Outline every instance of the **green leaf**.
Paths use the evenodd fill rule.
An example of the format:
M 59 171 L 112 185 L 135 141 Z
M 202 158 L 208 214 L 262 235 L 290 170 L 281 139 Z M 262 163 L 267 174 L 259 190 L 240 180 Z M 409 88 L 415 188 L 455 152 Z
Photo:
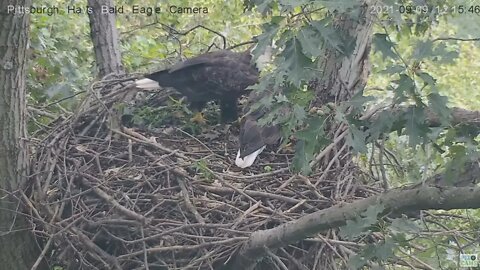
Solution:
M 422 107 L 410 106 L 404 116 L 405 121 L 406 119 L 406 125 L 405 127 L 406 133 L 409 137 L 409 146 L 413 147 L 423 142 L 423 138 L 425 140 L 428 129 L 425 124 L 425 115 L 424 108 Z
M 441 63 L 448 64 L 452 64 L 456 58 L 457 59 L 459 56 L 459 52 L 456 50 L 448 50 L 446 45 L 444 43 L 440 43 L 434 50 L 433 54 L 435 55 L 434 60 L 436 60 Z
M 277 34 L 280 28 L 280 27 L 279 23 L 285 18 L 278 16 L 277 16 L 275 20 L 272 19 L 274 22 L 267 23 L 262 26 L 263 30 L 263 33 L 257 37 L 258 42 L 255 48 L 252 53 L 253 53 L 254 59 L 256 59 L 264 53 L 267 47 L 267 46 L 271 46 L 274 38 Z
M 427 85 L 434 86 L 436 83 L 436 79 L 434 78 L 429 74 L 424 72 L 417 73 L 417 75 L 423 80 L 425 85 Z
M 272 10 L 276 5 L 275 1 L 271 0 L 255 0 L 251 1 L 248 2 L 250 2 L 248 6 L 250 8 L 254 6 L 256 6 L 258 11 L 263 15 L 264 15 L 268 14 L 272 12 Z
M 407 99 L 407 95 L 411 96 L 415 95 L 415 87 L 416 89 L 415 83 L 408 75 L 404 74 L 400 74 L 400 80 L 392 81 L 398 85 L 394 90 L 395 94 L 394 100 L 395 99 L 397 104 L 398 103 L 405 101 Z
M 283 114 L 282 113 L 282 107 L 277 104 L 273 105 L 275 106 L 272 106 L 270 111 L 258 120 L 258 124 L 262 126 L 264 126 L 268 124 L 276 124 L 283 123 L 287 117 Z
M 353 108 L 358 109 L 363 109 L 364 104 L 370 101 L 372 101 L 376 99 L 372 96 L 364 96 L 362 91 L 358 91 L 348 102 L 348 104 L 352 106 Z
M 258 101 L 253 104 L 250 108 L 249 113 L 250 113 L 260 108 L 271 108 L 274 101 L 274 97 L 272 95 L 268 94 L 266 95 L 265 95 Z M 252 91 L 261 91 L 260 89 L 256 89 Z
M 439 118 L 442 125 L 445 126 L 449 125 L 451 117 L 451 112 L 450 108 L 447 107 L 448 99 L 446 96 L 441 96 L 440 94 L 436 93 L 432 93 L 428 95 L 429 107 L 436 113 Z
M 315 117 L 316 118 L 311 118 L 306 121 L 308 126 L 305 128 L 301 130 L 296 132 L 295 136 L 297 139 L 304 140 L 310 142 L 315 142 L 324 137 L 325 135 L 324 130 L 325 120 L 324 116 L 319 118 Z
M 296 132 L 295 136 L 297 139 L 297 144 L 295 154 L 293 161 L 293 167 L 295 171 L 300 172 L 305 175 L 311 174 L 310 162 L 311 162 L 315 154 L 329 142 L 326 138 L 324 130 L 325 123 L 326 119 L 323 117 L 315 117 L 307 120 L 307 127 L 303 129 Z
M 360 269 L 365 266 L 368 262 L 369 261 L 358 254 L 355 255 L 349 258 L 348 265 L 348 269 Z
M 372 265 L 370 269 L 373 270 L 386 270 L 386 269 L 385 267 L 381 265 L 375 264 L 376 265 Z
M 406 70 L 405 66 L 399 65 L 390 65 L 392 66 L 388 66 L 385 70 L 380 71 L 380 74 L 398 74 L 405 71 Z
M 385 211 L 385 206 L 379 203 L 378 204 L 370 205 L 364 213 L 362 213 L 362 217 L 363 216 L 366 223 L 367 224 L 371 224 L 368 226 L 370 226 L 377 223 L 378 219 L 378 216 Z
M 412 57 L 418 60 L 422 60 L 422 59 L 431 57 L 433 54 L 433 41 L 429 40 L 425 41 L 420 41 L 416 44 Z
M 297 33 L 297 37 L 299 41 L 301 44 L 303 51 L 303 53 L 307 56 L 315 58 L 319 56 L 322 52 L 319 42 L 320 37 L 313 27 L 309 25 L 304 27 Z
M 291 11 L 296 7 L 298 7 L 310 3 L 308 2 L 312 2 L 312 0 L 279 0 L 279 4 L 282 6 L 282 10 L 285 11 Z
M 303 107 L 299 106 L 300 105 L 295 104 L 293 108 L 293 119 L 297 125 L 301 124 L 306 118 L 306 113 Z
M 463 173 L 462 168 L 464 168 L 466 163 L 468 159 L 467 149 L 462 145 L 459 144 L 450 146 L 449 151 L 449 155 L 452 159 L 445 165 L 445 178 L 446 182 L 453 185 L 462 173 Z
M 384 60 L 388 57 L 389 57 L 396 60 L 397 56 L 393 49 L 393 48 L 395 44 L 388 39 L 388 35 L 387 34 L 375 33 L 373 39 L 373 43 L 376 49 L 376 51 L 380 51 L 382 53 L 383 59 Z
M 320 4 L 324 6 L 330 11 L 332 12 L 337 11 L 342 13 L 348 10 L 351 10 L 357 8 L 359 4 L 359 2 L 354 0 L 344 0 L 340 1 L 336 0 L 316 0 L 315 2 Z
M 368 207 L 366 211 L 361 214 L 361 217 L 358 217 L 352 220 L 347 220 L 345 226 L 340 227 L 340 237 L 352 240 L 369 232 L 367 229 L 378 222 L 378 217 L 385 209 L 382 204 L 376 204 Z
M 303 83 L 301 82 L 308 80 L 311 76 L 311 70 L 307 70 L 307 68 L 314 68 L 313 63 L 310 58 L 304 55 L 302 51 L 303 51 L 301 44 L 297 38 L 292 38 L 286 42 L 284 51 L 280 54 L 284 58 L 284 62 L 282 65 L 286 72 L 288 80 L 294 85 L 298 87 Z
M 358 219 L 348 220 L 346 221 L 346 225 L 343 226 L 339 228 L 339 233 L 340 237 L 349 240 L 353 240 L 359 237 L 368 233 L 369 231 L 365 229 L 369 227 L 364 225 L 361 219 L 357 218 Z
M 400 218 L 393 219 L 393 220 L 390 226 L 390 229 L 395 232 L 403 232 L 408 233 L 415 234 L 420 232 L 420 227 L 417 226 L 416 223 L 404 217 Z
M 315 95 L 314 91 L 310 90 L 299 90 L 295 88 L 291 91 L 287 91 L 288 99 L 292 101 L 291 102 L 299 105 L 305 107 L 307 107 L 315 97 Z
M 275 96 L 275 98 L 278 103 L 285 102 L 289 102 L 288 98 L 282 93 L 283 94 L 279 94 Z
M 322 19 L 324 20 L 315 21 L 311 22 L 311 24 L 318 32 L 321 38 L 325 41 L 326 45 L 332 48 L 345 55 L 346 51 L 344 47 L 345 42 L 343 40 L 340 34 L 330 23 L 330 19 Z
M 383 0 L 382 2 L 384 6 L 389 7 L 388 12 L 389 20 L 389 24 L 392 23 L 391 27 L 395 26 L 398 30 L 399 29 L 404 31 L 408 29 L 409 26 L 406 22 L 405 24 L 405 20 L 402 16 L 402 12 L 401 14 L 399 10 L 400 3 L 396 0 Z M 405 32 L 407 33 L 401 33 L 408 37 L 409 32 L 407 31 Z M 392 9 L 389 8 L 392 7 Z
M 403 233 L 392 233 L 391 235 L 393 240 L 397 243 L 397 245 L 401 246 L 406 247 L 410 246 L 410 243 L 411 239 L 406 237 L 410 235 L 411 234 Z
M 390 238 L 386 238 L 382 243 L 369 244 L 364 247 L 361 251 L 350 259 L 349 262 L 350 269 L 359 269 L 363 267 L 369 261 L 375 260 L 376 261 L 383 261 L 388 259 L 394 256 L 394 250 L 397 246 L 395 242 Z
M 381 112 L 375 122 L 372 123 L 369 128 L 368 131 L 370 134 L 370 140 L 373 141 L 377 140 L 380 136 L 381 134 L 390 132 L 395 122 L 398 121 L 398 115 L 391 114 L 393 113 L 389 111 L 383 111 L 385 112 Z
M 306 142 L 302 140 L 296 143 L 295 155 L 292 162 L 293 167 L 296 172 L 300 172 L 304 175 L 309 175 L 312 171 L 310 166 L 309 165 L 310 160 L 312 160 L 313 156 L 307 151 Z
M 350 125 L 350 132 L 348 136 L 347 137 L 347 143 L 352 147 L 355 152 L 363 153 L 367 152 L 366 141 L 366 133 L 362 131 L 355 127 L 355 125 Z
M 372 245 L 374 250 L 373 257 L 377 259 L 382 261 L 390 258 L 393 257 L 393 252 L 395 248 L 397 245 L 393 242 L 391 238 L 386 238 L 383 243 L 380 244 Z

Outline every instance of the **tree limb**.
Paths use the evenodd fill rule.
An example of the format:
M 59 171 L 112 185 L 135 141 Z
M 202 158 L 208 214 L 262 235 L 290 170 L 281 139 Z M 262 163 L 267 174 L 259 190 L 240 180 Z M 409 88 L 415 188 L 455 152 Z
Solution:
M 463 124 L 474 125 L 472 126 L 480 127 L 480 111 L 473 111 L 455 107 L 451 109 L 451 118 L 452 116 L 451 123 L 452 125 Z M 430 109 L 426 110 L 427 115 L 427 119 L 428 123 L 432 126 L 436 126 L 440 125 L 440 119 L 437 114 Z
M 480 187 L 462 187 L 460 188 L 452 187 L 424 186 L 412 189 L 397 189 L 348 204 L 339 204 L 331 207 L 305 216 L 295 221 L 289 222 L 272 229 L 254 232 L 249 239 L 238 252 L 234 259 L 227 265 L 225 269 L 253 269 L 257 261 L 263 257 L 266 253 L 267 249 L 275 249 L 296 242 L 319 232 L 345 225 L 347 220 L 355 218 L 365 211 L 370 205 L 380 204 L 384 206 L 384 214 L 391 212 L 398 214 L 404 213 L 410 211 L 433 209 L 440 209 L 444 210 L 480 208 Z
M 480 127 L 480 111 L 473 111 L 461 108 L 455 107 L 451 109 L 451 125 L 465 124 Z M 440 126 L 441 122 L 440 118 L 431 108 L 426 108 L 425 113 L 426 117 L 426 121 L 429 126 Z M 405 113 L 408 109 L 408 107 L 399 107 L 388 111 L 395 115 Z M 370 121 L 376 121 L 382 113 L 386 113 L 386 110 L 380 110 L 372 115 L 370 118 Z

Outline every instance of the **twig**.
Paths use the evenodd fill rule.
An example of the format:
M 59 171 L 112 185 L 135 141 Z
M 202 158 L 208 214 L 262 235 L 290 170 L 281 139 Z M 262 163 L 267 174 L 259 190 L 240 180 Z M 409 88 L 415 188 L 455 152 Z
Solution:
M 153 146 L 157 148 L 166 152 L 171 153 L 185 160 L 189 160 L 190 159 L 186 156 L 182 154 L 177 150 L 173 150 L 166 147 L 161 144 L 148 139 L 141 135 L 133 131 L 128 129 L 124 129 L 125 132 L 119 131 L 121 130 L 112 129 L 113 132 L 119 134 L 132 140 L 138 142 Z
M 225 239 L 221 241 L 217 241 L 207 242 L 203 244 L 195 245 L 174 246 L 160 247 L 155 247 L 147 249 L 148 254 L 149 253 L 157 253 L 169 251 L 181 252 L 188 251 L 197 250 L 201 248 L 212 246 L 225 245 L 231 245 L 238 242 L 245 240 L 245 238 L 240 238 L 234 237 L 236 238 Z M 121 260 L 130 258 L 136 256 L 140 255 L 144 252 L 142 251 L 138 251 L 140 252 L 135 252 L 119 256 L 118 259 L 122 259 Z
M 146 249 L 146 245 L 145 241 L 142 242 L 142 246 L 144 253 L 144 260 L 145 270 L 149 270 L 148 255 Z M 145 238 L 144 231 L 144 229 L 142 225 L 140 228 L 141 232 L 142 239 L 143 238 Z
M 480 41 L 480 37 L 476 38 L 464 38 L 448 37 L 440 37 L 432 40 L 432 42 L 441 41 L 451 41 L 449 40 L 458 41 Z
M 182 191 L 182 195 L 184 199 L 185 204 L 187 208 L 195 217 L 198 223 L 203 224 L 205 224 L 205 220 L 204 219 L 199 213 L 191 201 L 188 194 L 188 190 L 187 189 L 184 181 L 181 177 L 177 177 L 176 179 Z
M 42 262 L 44 259 L 46 254 L 50 248 L 50 245 L 51 247 L 53 241 L 53 237 L 50 237 L 45 245 L 42 250 L 40 254 L 35 262 L 32 266 L 30 270 L 36 270 Z
M 60 103 L 64 101 L 75 97 L 81 94 L 87 92 L 85 91 L 80 91 L 74 94 L 60 99 L 50 103 L 44 106 L 44 108 L 47 108 L 56 104 Z
M 93 192 L 96 194 L 105 201 L 113 206 L 114 209 L 116 209 L 128 217 L 129 217 L 136 220 L 142 224 L 146 224 L 147 223 L 147 219 L 143 216 L 136 213 L 126 208 L 119 203 L 112 197 L 97 187 L 91 186 Z M 79 172 L 80 175 L 95 181 L 95 182 L 99 182 L 99 179 L 87 174 Z M 90 187 L 90 183 L 82 178 L 81 179 L 83 184 Z
M 163 26 L 169 29 L 174 33 L 180 35 L 186 35 L 191 32 L 199 28 L 201 28 L 211 32 L 214 33 L 222 38 L 223 42 L 223 49 L 227 48 L 226 43 L 226 37 L 222 34 L 221 33 L 210 28 L 202 25 L 197 25 L 185 31 L 181 32 L 170 26 L 162 23 L 159 23 Z

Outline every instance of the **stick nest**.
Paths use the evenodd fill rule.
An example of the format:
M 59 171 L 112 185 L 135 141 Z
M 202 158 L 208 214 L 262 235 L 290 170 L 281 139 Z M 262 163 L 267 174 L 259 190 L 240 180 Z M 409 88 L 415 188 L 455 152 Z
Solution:
M 342 161 L 348 153 L 342 145 L 331 149 L 328 162 L 320 162 L 316 172 L 308 177 L 293 174 L 288 167 L 293 155 L 270 152 L 263 153 L 254 166 L 244 170 L 232 166 L 237 149 L 238 124 L 227 128 L 223 125 L 212 126 L 207 133 L 195 137 L 176 127 L 167 127 L 156 129 L 127 129 L 118 124 L 117 105 L 133 100 L 136 92 L 131 79 L 97 81 L 74 114 L 57 119 L 44 132 L 34 149 L 31 183 L 22 197 L 29 208 L 33 225 L 49 262 L 59 264 L 68 269 L 218 269 L 227 262 L 254 231 L 268 229 L 318 210 L 330 207 L 340 201 L 350 201 L 375 192 L 355 182 L 356 169 L 352 163 Z M 337 249 L 329 239 L 338 239 L 335 232 L 331 231 L 318 238 L 313 237 L 293 245 L 274 250 L 258 265 L 257 269 L 302 269 L 314 269 L 313 265 L 335 264 L 334 258 L 347 258 L 347 253 Z

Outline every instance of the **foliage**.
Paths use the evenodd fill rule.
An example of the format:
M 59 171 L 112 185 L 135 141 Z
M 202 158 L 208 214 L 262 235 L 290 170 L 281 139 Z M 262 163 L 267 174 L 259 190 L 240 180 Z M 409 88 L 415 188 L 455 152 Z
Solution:
M 325 131 L 326 117 L 310 117 L 306 122 L 307 124 L 305 128 L 296 132 L 295 136 L 297 140 L 296 145 L 295 156 L 293 160 L 293 165 L 294 169 L 303 173 L 307 175 L 311 173 L 311 168 L 309 164 L 314 159 L 314 154 L 324 147 L 330 141 L 326 139 Z
M 201 159 L 194 164 L 193 168 L 195 169 L 196 175 L 197 175 L 201 176 L 204 181 L 209 182 L 213 182 L 214 176 L 212 172 L 208 167 L 208 165 L 204 159 Z
M 467 161 L 478 159 L 478 132 L 472 132 L 465 126 L 451 126 L 449 115 L 451 105 L 478 110 L 479 100 L 470 89 L 478 83 L 476 64 L 466 60 L 480 52 L 474 43 L 436 40 L 435 37 L 468 37 L 469 33 L 461 30 L 472 18 L 465 16 L 458 18 L 450 18 L 451 13 L 440 16 L 432 14 L 400 16 L 401 22 L 393 27 L 384 24 L 377 28 L 382 39 L 377 39 L 371 57 L 373 65 L 373 71 L 370 77 L 367 94 L 372 95 L 386 104 L 406 104 L 411 105 L 400 126 L 405 126 L 405 132 L 390 134 L 384 146 L 395 154 L 395 159 L 400 162 L 402 167 L 388 169 L 390 182 L 394 185 L 400 185 L 409 182 L 420 182 L 437 173 L 444 172 L 452 185 L 459 173 L 458 169 Z M 418 237 L 418 229 L 406 227 L 402 234 L 404 239 L 410 236 L 409 244 L 421 244 L 427 249 L 418 253 L 416 257 L 440 269 L 456 269 L 460 243 L 454 242 L 450 236 L 438 237 Z M 441 128 L 428 128 L 421 122 L 426 108 L 435 111 L 441 120 Z M 377 123 L 389 124 L 381 130 L 397 130 L 392 115 L 383 115 Z M 459 227 L 459 220 L 448 219 L 447 224 L 441 221 L 444 226 Z M 423 25 L 413 24 L 406 24 L 404 20 L 423 21 Z M 474 222 L 460 222 L 464 226 L 473 228 Z M 377 127 L 373 127 L 375 139 L 380 132 Z M 470 215 L 478 217 L 478 211 L 467 211 Z M 474 248 L 464 253 L 479 251 Z M 369 152 L 373 155 L 374 150 L 370 148 Z M 467 133 L 461 136 L 456 132 Z M 433 19 L 427 20 L 428 15 Z M 435 229 L 429 226 L 429 230 Z
M 121 41 L 123 61 L 129 71 L 142 71 L 146 65 L 150 65 L 150 69 L 155 69 L 172 64 L 185 57 L 191 57 L 207 51 L 227 47 L 250 40 L 253 35 L 259 34 L 259 26 L 260 20 L 252 14 L 246 14 L 242 16 L 231 16 L 231 14 L 243 14 L 243 5 L 237 1 L 198 0 L 193 3 L 180 0 L 169 1 L 168 3 L 149 0 L 142 1 L 142 5 L 160 7 L 163 12 L 149 16 L 138 14 L 130 16 L 118 16 L 118 26 L 121 37 Z M 170 6 L 189 6 L 208 7 L 210 14 L 178 15 L 165 11 Z M 127 9 L 131 9 L 134 4 L 138 5 L 137 1 L 124 0 L 116 1 Z M 202 25 L 202 28 L 194 28 L 198 25 Z
M 30 65 L 29 76 L 27 83 L 29 91 L 29 103 L 38 105 L 52 102 L 56 100 L 62 99 L 85 90 L 89 82 L 93 77 L 92 71 L 93 53 L 91 42 L 89 38 L 88 20 L 87 16 L 67 14 L 61 9 L 61 13 L 50 16 L 43 14 L 36 14 L 31 17 L 31 37 L 30 41 L 32 64 Z M 57 0 L 55 1 L 42 0 L 35 4 L 39 6 L 43 5 L 48 6 L 66 6 L 66 1 Z M 68 108 L 75 104 L 75 100 L 69 99 L 59 104 Z M 59 111 L 59 107 L 52 107 L 48 108 L 55 111 Z M 74 20 L 71 16 L 75 16 Z
M 134 107 L 125 107 L 121 108 L 123 121 L 125 125 L 130 126 L 144 127 L 150 129 L 163 128 L 171 126 L 175 126 L 185 131 L 194 135 L 200 134 L 205 127 L 202 123 L 196 122 L 194 118 L 197 112 L 192 112 L 184 102 L 182 99 L 177 99 L 171 95 L 165 105 L 159 106 L 154 103 L 150 103 Z M 202 115 L 208 125 L 214 125 L 220 123 L 218 106 L 214 106 L 213 104 L 208 104 L 208 106 L 203 110 Z
M 397 4 L 391 14 L 385 13 L 379 15 L 389 19 L 389 24 L 382 24 L 383 32 L 376 33 L 373 38 L 374 52 L 378 52 L 385 64 L 382 72 L 393 77 L 387 88 L 393 98 L 387 99 L 388 103 L 411 106 L 403 116 L 384 115 L 377 123 L 366 123 L 358 120 L 363 107 L 374 100 L 359 100 L 354 114 L 343 115 L 343 111 L 347 111 L 349 106 L 340 106 L 335 119 L 342 122 L 347 122 L 350 129 L 348 141 L 354 150 L 364 154 L 367 150 L 367 142 L 377 138 L 383 133 L 392 131 L 392 128 L 408 136 L 410 148 L 419 145 L 424 146 L 432 141 L 431 130 L 425 123 L 425 111 L 427 107 L 440 115 L 443 126 L 448 126 L 449 112 L 447 97 L 441 94 L 442 90 L 437 83 L 437 79 L 427 71 L 425 64 L 431 61 L 441 64 L 451 64 L 459 56 L 454 47 L 448 46 L 443 42 L 436 42 L 428 38 L 423 38 L 432 24 L 442 19 L 434 4 L 441 5 L 446 2 L 439 1 L 428 6 L 428 12 L 416 14 L 398 14 L 398 8 L 403 2 Z M 260 13 L 271 15 L 270 21 L 263 25 L 263 33 L 259 38 L 256 54 L 260 55 L 262 50 L 274 39 L 278 51 L 272 78 L 276 79 L 275 85 L 289 92 L 302 91 L 306 83 L 317 77 L 313 71 L 318 65 L 319 57 L 327 49 L 334 50 L 343 55 L 349 55 L 351 44 L 347 44 L 348 35 L 335 30 L 330 12 L 342 11 L 353 17 L 358 16 L 353 10 L 358 10 L 353 3 L 345 2 L 343 6 L 331 5 L 322 1 L 317 2 L 307 1 L 294 3 L 289 1 L 246 1 L 247 9 L 257 8 Z M 301 141 L 297 146 L 294 168 L 305 173 L 314 153 L 305 153 Z M 279 122 L 289 127 L 285 129 L 287 138 L 293 130 L 305 130 L 304 121 L 285 117 Z M 395 39 L 403 36 L 408 36 L 415 44 L 412 50 L 405 50 L 408 56 L 398 50 Z M 290 105 L 292 112 L 299 110 L 296 103 L 287 99 L 285 103 Z M 310 137 L 309 141 L 317 141 L 320 137 Z M 398 31 L 397 36 L 390 34 L 390 31 Z M 308 104 L 303 106 L 304 110 L 309 110 Z M 369 126 L 368 130 L 364 131 L 362 126 Z M 266 119 L 271 120 L 275 118 L 271 116 Z M 318 46 L 319 41 L 324 47 Z
M 340 237 L 347 239 L 352 240 L 365 235 L 370 232 L 371 227 L 378 223 L 379 217 L 382 212 L 386 209 L 380 204 L 376 205 L 372 205 L 359 217 L 355 219 L 351 220 L 347 220 L 346 226 L 340 227 Z

